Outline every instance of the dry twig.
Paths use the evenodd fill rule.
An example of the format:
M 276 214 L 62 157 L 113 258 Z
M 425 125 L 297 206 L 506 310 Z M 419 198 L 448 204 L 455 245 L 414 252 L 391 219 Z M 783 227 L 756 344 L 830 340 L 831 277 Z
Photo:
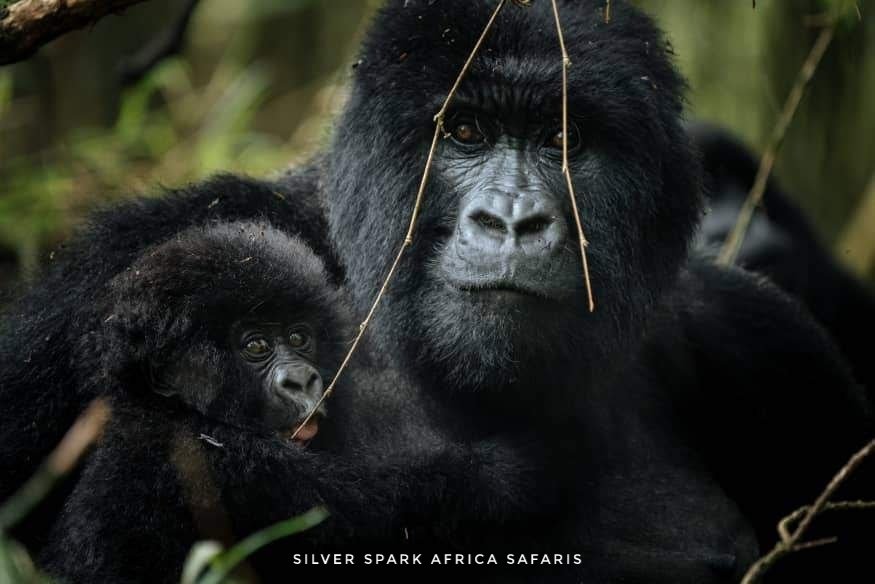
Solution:
M 781 539 L 770 552 L 762 557 L 750 567 L 742 580 L 741 584 L 753 584 L 761 578 L 769 568 L 781 558 L 791 553 L 836 542 L 836 537 L 831 537 L 805 542 L 800 541 L 816 517 L 826 511 L 835 510 L 864 509 L 875 508 L 875 502 L 863 501 L 847 501 L 830 503 L 829 499 L 859 465 L 875 451 L 875 438 L 852 456 L 833 478 L 813 504 L 798 509 L 781 520 L 777 526 Z M 798 525 L 791 531 L 790 526 L 798 520 Z
M 0 66 L 22 60 L 30 56 L 45 44 L 66 33 L 92 24 L 109 14 L 118 12 L 145 0 L 20 0 L 0 10 Z
M 581 256 L 583 274 L 587 292 L 589 311 L 593 311 L 595 306 L 588 266 L 586 250 L 588 243 L 583 230 L 571 177 L 568 159 L 568 129 L 567 118 L 568 88 L 567 71 L 571 64 L 565 45 L 556 0 L 551 0 L 562 56 L 562 130 L 563 136 L 562 159 L 562 171 L 566 181 L 570 200 L 576 225 Z M 607 23 L 609 18 L 610 3 L 606 7 L 605 17 Z
M 735 225 L 724 244 L 717 259 L 718 263 L 728 265 L 734 262 L 740 249 L 756 208 L 761 202 L 778 153 L 790 124 L 821 60 L 834 36 L 836 25 L 834 21 L 831 25 L 822 30 L 798 74 L 771 137 L 770 142 L 762 157 L 754 182 L 741 210 Z
M 317 403 L 308 415 L 292 435 L 293 440 L 301 430 L 312 418 L 324 402 L 333 393 L 336 384 L 359 344 L 396 271 L 402 257 L 407 248 L 413 243 L 413 236 L 417 219 L 419 214 L 433 159 L 439 139 L 444 130 L 443 123 L 447 109 L 465 75 L 495 20 L 507 1 L 499 0 L 497 5 L 459 73 L 440 109 L 434 117 L 435 128 L 419 187 L 415 199 L 414 205 L 406 235 L 376 296 L 365 318 L 359 326 L 359 330 L 350 348 L 329 385 Z

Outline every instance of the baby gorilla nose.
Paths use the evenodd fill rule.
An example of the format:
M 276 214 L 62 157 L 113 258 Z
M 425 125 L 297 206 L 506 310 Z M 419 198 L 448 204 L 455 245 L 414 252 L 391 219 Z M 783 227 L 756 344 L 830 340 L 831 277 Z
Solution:
M 289 395 L 293 397 L 298 394 L 303 394 L 308 397 L 317 397 L 321 395 L 323 386 L 321 377 L 317 370 L 310 365 L 302 364 L 292 366 L 282 366 L 277 368 L 274 380 L 274 386 L 278 393 Z
M 527 197 L 513 197 L 505 195 L 487 195 L 474 198 L 462 212 L 460 223 L 460 236 L 479 253 L 502 255 L 517 250 L 522 250 L 528 255 L 548 255 L 550 251 L 563 242 L 565 230 L 558 225 L 563 221 L 557 209 L 546 201 L 537 201 Z

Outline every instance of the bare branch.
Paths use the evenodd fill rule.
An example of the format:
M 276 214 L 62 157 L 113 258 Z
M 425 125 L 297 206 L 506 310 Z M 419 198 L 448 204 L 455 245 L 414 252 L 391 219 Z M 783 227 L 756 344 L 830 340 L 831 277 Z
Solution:
M 875 507 L 875 502 L 861 501 L 850 501 L 829 503 L 829 499 L 863 461 L 875 451 L 875 438 L 851 457 L 833 478 L 813 504 L 800 508 L 781 520 L 777 526 L 781 538 L 770 552 L 751 565 L 740 584 L 755 584 L 777 560 L 784 556 L 794 552 L 834 543 L 838 538 L 832 537 L 806 542 L 801 541 L 814 519 L 824 511 L 833 510 L 868 509 Z M 799 520 L 798 526 L 791 532 L 789 526 Z
M 108 14 L 117 13 L 144 0 L 19 0 L 4 9 L 0 9 L 0 66 L 28 58 L 42 46 L 68 32 L 93 24 Z
M 778 525 L 778 531 L 783 541 L 787 542 L 791 541 L 792 537 L 791 527 L 801 518 L 811 512 L 811 506 L 803 506 L 781 520 Z M 821 513 L 829 511 L 860 510 L 875 509 L 875 501 L 867 501 L 858 500 L 852 501 L 827 502 L 821 509 Z
M 589 312 L 593 312 L 595 308 L 594 298 L 590 279 L 586 249 L 588 242 L 584 234 L 571 177 L 568 159 L 568 128 L 567 119 L 568 89 L 567 70 L 572 65 L 566 49 L 556 0 L 551 0 L 562 57 L 562 171 L 566 180 L 569 196 L 576 225 L 581 257 L 584 281 L 587 292 Z M 609 21 L 610 4 L 608 3 L 605 10 L 605 23 Z
M 445 113 L 469 67 L 498 15 L 507 1 L 500 0 L 460 71 L 440 109 L 434 117 L 435 129 L 419 187 L 416 196 L 407 232 L 376 297 L 364 320 L 359 326 L 359 331 L 330 384 L 308 415 L 293 433 L 293 440 L 305 425 L 306 426 L 321 406 L 324 401 L 330 397 L 340 376 L 345 369 L 365 332 L 393 277 L 405 251 L 412 244 L 415 227 L 431 168 L 433 158 L 440 137 L 443 132 L 443 122 Z
M 831 25 L 822 30 L 798 74 L 795 82 L 788 96 L 780 116 L 771 136 L 769 144 L 762 157 L 755 180 L 740 212 L 735 225 L 724 244 L 717 259 L 718 263 L 726 265 L 734 262 L 740 249 L 756 208 L 761 202 L 773 167 L 787 131 L 807 88 L 821 60 L 833 38 L 836 25 L 834 21 Z

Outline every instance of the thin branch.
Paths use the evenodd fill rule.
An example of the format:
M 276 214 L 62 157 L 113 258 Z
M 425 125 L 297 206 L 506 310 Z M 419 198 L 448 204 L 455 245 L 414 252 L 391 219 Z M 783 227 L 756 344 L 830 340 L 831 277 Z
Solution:
M 68 32 L 93 24 L 109 14 L 117 13 L 132 5 L 140 3 L 146 0 L 20 0 L 0 10 L 0 66 L 28 58 L 42 46 Z
M 810 512 L 812 506 L 803 506 L 781 520 L 778 525 L 778 531 L 783 541 L 787 542 L 791 541 L 792 537 L 791 526 L 801 518 Z M 850 501 L 828 502 L 822 507 L 821 514 L 830 511 L 859 510 L 875 509 L 875 501 L 866 501 L 859 500 L 855 501 Z
M 159 34 L 138 52 L 124 59 L 119 65 L 119 73 L 122 86 L 129 86 L 136 83 L 161 62 L 181 52 L 185 44 L 186 36 L 192 16 L 200 0 L 185 0 L 185 4 L 177 17 L 168 29 Z
M 796 529 L 786 542 L 794 546 L 798 542 L 807 530 L 814 518 L 820 513 L 836 490 L 843 484 L 848 477 L 875 449 L 875 440 L 872 440 L 863 448 L 855 454 L 850 459 L 833 478 L 821 494 L 805 513 Z
M 586 249 L 588 243 L 583 230 L 571 177 L 568 159 L 568 126 L 567 122 L 568 88 L 567 71 L 571 64 L 565 45 L 556 0 L 551 0 L 562 57 L 562 130 L 563 136 L 562 159 L 562 171 L 566 180 L 569 196 L 576 225 L 580 249 L 584 280 L 587 292 L 589 311 L 593 313 L 595 306 L 588 266 Z M 609 13 L 609 3 L 606 8 L 606 23 Z
M 312 418 L 324 402 L 333 392 L 337 382 L 359 344 L 396 271 L 402 257 L 407 248 L 412 244 L 414 231 L 438 142 L 443 130 L 444 117 L 448 107 L 456 93 L 460 84 L 493 24 L 507 0 L 499 0 L 497 5 L 459 73 L 440 109 L 434 116 L 435 128 L 422 176 L 416 196 L 407 231 L 404 239 L 379 290 L 377 295 L 365 318 L 359 326 L 359 330 L 350 348 L 329 385 L 309 414 L 293 433 L 293 440 L 301 430 Z
M 755 211 L 762 199 L 779 150 L 805 92 L 822 58 L 833 39 L 836 26 L 834 22 L 821 31 L 802 67 L 788 96 L 780 116 L 771 136 L 769 144 L 763 155 L 752 187 L 740 211 L 735 225 L 724 244 L 717 259 L 718 263 L 726 265 L 731 264 L 735 261 Z
M 98 399 L 93 402 L 79 417 L 60 442 L 36 472 L 0 509 L 0 531 L 7 531 L 21 520 L 40 502 L 59 480 L 71 471 L 91 445 L 98 439 L 110 415 L 110 409 L 104 400 Z
M 795 511 L 780 521 L 778 527 L 781 538 L 770 552 L 751 565 L 740 584 L 755 584 L 773 564 L 782 557 L 794 552 L 835 542 L 836 538 L 832 537 L 806 542 L 801 541 L 814 519 L 823 512 L 832 509 L 862 509 L 875 508 L 875 502 L 857 501 L 829 503 L 828 500 L 862 462 L 875 451 L 875 439 L 852 456 L 833 478 L 813 504 Z M 789 525 L 801 517 L 797 528 L 790 533 Z

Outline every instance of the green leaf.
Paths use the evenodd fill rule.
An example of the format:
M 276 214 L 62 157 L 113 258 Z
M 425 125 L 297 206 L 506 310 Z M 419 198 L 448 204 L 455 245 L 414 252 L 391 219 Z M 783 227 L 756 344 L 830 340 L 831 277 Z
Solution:
M 183 568 L 181 584 L 197 584 L 199 576 L 205 572 L 211 562 L 220 554 L 225 550 L 219 542 L 213 541 L 202 541 L 195 544 L 190 551 Z
M 273 542 L 288 536 L 293 535 L 311 528 L 325 520 L 330 514 L 325 507 L 320 506 L 312 509 L 301 515 L 273 525 L 251 535 L 235 545 L 227 551 L 213 557 L 210 562 L 210 568 L 201 578 L 197 580 L 195 584 L 221 584 L 237 566 L 250 556 L 262 548 Z
M 25 548 L 4 534 L 0 531 L 0 581 L 4 584 L 49 584 L 49 580 L 37 570 Z

